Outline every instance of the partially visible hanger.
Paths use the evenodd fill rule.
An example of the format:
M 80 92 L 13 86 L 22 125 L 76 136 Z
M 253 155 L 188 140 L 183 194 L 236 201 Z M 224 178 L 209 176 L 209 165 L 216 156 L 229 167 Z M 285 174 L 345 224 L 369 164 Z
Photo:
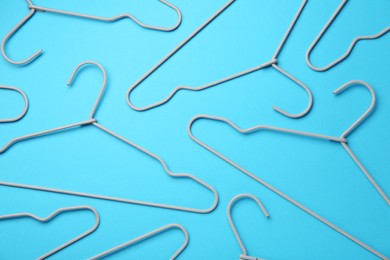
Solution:
M 208 209 L 200 209 L 162 204 L 140 201 L 94 194 L 72 191 L 56 189 L 44 187 L 13 183 L 5 182 L 0 182 L 0 185 L 12 187 L 36 190 L 63 194 L 77 196 L 113 201 L 132 204 L 176 210 L 195 213 L 208 213 L 214 210 L 218 204 L 219 198 L 217 191 L 212 186 L 192 175 L 185 173 L 173 173 L 168 167 L 167 163 L 162 158 L 142 147 L 103 126 L 104 125 L 99 124 L 95 116 L 96 111 L 103 95 L 107 81 L 107 75 L 103 66 L 98 63 L 91 61 L 85 61 L 78 65 L 73 72 L 68 82 L 69 87 L 71 85 L 76 75 L 80 68 L 86 65 L 93 65 L 98 67 L 103 74 L 103 81 L 100 92 L 91 112 L 88 120 L 72 124 L 51 129 L 15 138 L 6 144 L 4 147 L 0 148 L 0 154 L 3 153 L 16 143 L 66 130 L 77 127 L 91 125 L 114 137 L 136 149 L 157 161 L 161 164 L 167 174 L 174 178 L 180 178 L 189 179 L 197 183 L 211 192 L 214 197 L 214 202 Z
M 263 125 L 252 127 L 247 129 L 243 129 L 234 124 L 233 122 L 227 119 L 219 117 L 206 115 L 199 115 L 195 117 L 189 122 L 188 129 L 188 133 L 191 139 L 198 144 L 221 159 L 259 183 L 291 203 L 305 212 L 323 223 L 346 237 L 382 259 L 388 259 L 386 256 L 351 235 L 295 200 L 269 184 L 244 168 L 222 154 L 193 135 L 192 131 L 192 127 L 195 122 L 202 119 L 216 121 L 228 124 L 230 126 L 238 132 L 244 134 L 250 134 L 262 130 L 266 130 L 286 133 L 334 141 L 341 143 L 354 160 L 363 171 L 380 194 L 389 205 L 389 200 L 386 195 L 379 187 L 363 166 L 352 153 L 346 144 L 347 140 L 345 139 L 346 135 L 350 134 L 369 114 L 372 110 L 373 105 L 371 105 L 369 110 L 364 113 L 348 130 L 343 133 L 341 138 L 334 137 L 306 132 L 298 131 L 289 129 Z M 344 85 L 334 92 L 336 94 L 341 93 L 343 90 L 358 82 L 354 81 Z M 372 91 L 372 89 L 367 83 L 362 84 Z M 373 102 L 375 105 L 375 98 L 373 98 Z
M 143 235 L 125 243 L 99 254 L 88 259 L 91 260 L 95 260 L 102 259 L 119 251 L 129 247 L 133 245 L 143 241 L 167 231 L 173 229 L 178 229 L 182 231 L 185 237 L 185 240 L 182 245 L 174 254 L 169 260 L 173 260 L 177 258 L 184 250 L 187 246 L 189 242 L 189 236 L 187 231 L 182 225 L 176 224 L 170 224 Z
M 261 258 L 254 257 L 248 255 L 248 252 L 242 240 L 232 219 L 231 212 L 233 206 L 239 201 L 243 199 L 248 198 L 254 200 L 256 203 L 260 208 L 267 219 L 269 218 L 269 214 L 259 199 L 253 195 L 249 194 L 240 194 L 236 196 L 229 202 L 227 209 L 227 215 L 229 223 L 239 245 L 242 251 L 242 253 L 239 258 L 241 260 L 261 260 Z
M 268 219 L 270 215 L 261 202 L 257 197 L 251 194 L 240 194 L 236 196 L 229 202 L 229 204 L 227 208 L 227 214 L 229 223 L 239 245 L 242 251 L 242 253 L 239 258 L 241 260 L 263 260 L 262 258 L 252 257 L 254 256 L 249 256 L 246 248 L 242 240 L 232 219 L 231 213 L 232 209 L 233 206 L 243 199 L 250 199 L 256 202 L 256 203 L 262 211 L 265 217 Z
M 390 26 L 386 27 L 385 29 L 378 33 L 374 35 L 368 36 L 359 36 L 353 39 L 353 40 L 346 52 L 340 57 L 334 61 L 327 65 L 323 67 L 317 67 L 310 62 L 310 57 L 311 53 L 331 25 L 344 7 L 348 0 L 342 0 L 341 4 L 338 7 L 328 21 L 324 26 L 318 35 L 308 49 L 305 56 L 307 65 L 312 69 L 316 71 L 321 72 L 326 71 L 332 68 L 347 58 L 350 54 L 357 43 L 362 40 L 369 40 L 376 39 L 384 35 L 390 31 Z
M 134 105 L 130 99 L 130 96 L 133 90 L 139 86 L 142 82 L 152 74 L 168 60 L 203 29 L 222 12 L 235 1 L 230 1 L 215 14 L 205 23 L 191 34 L 190 36 L 181 43 L 172 51 L 150 70 L 133 85 L 127 90 L 126 96 L 127 104 L 133 109 L 137 111 L 145 111 L 157 107 L 166 103 L 180 90 L 199 91 L 213 87 L 240 77 L 247 75 L 265 68 L 272 67 L 286 77 L 305 90 L 309 98 L 309 102 L 305 110 L 299 114 L 290 113 L 278 107 L 274 106 L 273 109 L 281 114 L 290 118 L 301 118 L 311 111 L 313 101 L 313 97 L 311 91 L 305 84 L 289 73 L 278 66 L 278 57 L 306 4 L 308 0 L 303 0 L 302 3 L 274 54 L 272 59 L 265 63 L 230 76 L 202 86 L 194 87 L 183 86 L 177 87 L 163 100 L 144 107 L 138 107 Z
M 365 113 L 361 116 L 339 137 L 335 137 L 319 134 L 308 132 L 298 131 L 290 129 L 271 126 L 265 125 L 255 126 L 248 129 L 241 129 L 230 120 L 219 117 L 205 115 L 201 115 L 197 116 L 190 121 L 188 130 L 190 135 L 193 140 L 195 140 L 191 132 L 191 127 L 195 121 L 201 119 L 205 119 L 223 122 L 226 123 L 232 127 L 237 131 L 244 134 L 248 134 L 263 130 L 286 133 L 296 135 L 303 136 L 331 141 L 340 143 L 358 166 L 386 203 L 390 206 L 390 200 L 386 194 L 381 188 L 368 171 L 363 165 L 352 151 L 348 145 L 348 141 L 346 138 L 371 114 L 374 109 L 376 101 L 376 97 L 375 93 L 373 89 L 368 83 L 358 80 L 354 80 L 347 83 L 343 85 L 332 93 L 339 94 L 352 86 L 358 86 L 358 85 L 366 87 L 370 91 L 372 98 L 371 104 Z
M 73 244 L 94 232 L 98 227 L 100 223 L 100 217 L 96 209 L 90 206 L 75 206 L 73 207 L 69 207 L 61 208 L 52 213 L 48 217 L 44 218 L 39 217 L 30 213 L 20 213 L 8 215 L 4 215 L 0 216 L 0 221 L 5 220 L 23 218 L 31 218 L 40 222 L 46 223 L 50 221 L 59 215 L 65 212 L 71 212 L 85 210 L 91 211 L 94 215 L 96 220 L 94 226 L 88 230 L 67 242 L 60 246 L 46 253 L 37 259 L 45 259 L 53 255 L 67 247 Z
M 31 0 L 26 0 L 28 7 L 30 10 L 29 14 L 24 18 L 16 25 L 10 31 L 4 38 L 1 45 L 1 51 L 4 58 L 10 63 L 17 65 L 25 65 L 33 61 L 41 55 L 43 50 L 39 50 L 26 59 L 19 61 L 15 61 L 8 57 L 8 56 L 5 52 L 5 46 L 8 41 L 36 12 L 48 12 L 77 17 L 94 20 L 105 22 L 114 22 L 126 18 L 128 18 L 133 21 L 140 26 L 147 29 L 167 32 L 172 31 L 178 28 L 182 21 L 182 15 L 180 9 L 166 0 L 158 0 L 162 3 L 173 9 L 178 15 L 178 19 L 175 25 L 167 28 L 163 27 L 145 24 L 132 15 L 127 13 L 121 14 L 110 18 L 99 16 L 88 15 L 79 13 L 71 12 L 55 9 L 47 8 L 39 6 L 34 5 Z
M 0 123 L 7 123 L 19 121 L 21 119 L 25 116 L 28 110 L 29 106 L 29 102 L 26 94 L 20 89 L 16 87 L 0 85 L 0 89 L 5 89 L 15 91 L 17 92 L 23 97 L 25 105 L 23 111 L 17 116 L 13 118 L 0 119 Z

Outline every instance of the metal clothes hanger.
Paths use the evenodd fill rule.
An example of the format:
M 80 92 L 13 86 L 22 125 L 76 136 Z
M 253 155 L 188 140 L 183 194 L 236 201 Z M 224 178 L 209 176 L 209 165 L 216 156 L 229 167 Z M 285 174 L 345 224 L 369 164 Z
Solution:
M 242 251 L 242 253 L 239 258 L 241 260 L 262 260 L 262 258 L 252 257 L 254 256 L 249 256 L 246 248 L 242 240 L 232 219 L 231 212 L 231 208 L 241 200 L 244 199 L 250 199 L 256 202 L 257 205 L 259 206 L 263 213 L 266 218 L 268 219 L 270 215 L 269 214 L 262 203 L 261 202 L 257 197 L 251 194 L 240 194 L 236 196 L 229 202 L 229 204 L 227 208 L 227 214 L 229 223 L 239 245 Z
M 19 188 L 36 190 L 55 193 L 98 199 L 153 207 L 189 212 L 206 214 L 214 210 L 218 204 L 219 198 L 217 191 L 212 186 L 192 175 L 185 173 L 173 173 L 169 168 L 166 162 L 162 158 L 105 127 L 99 123 L 95 117 L 95 114 L 104 92 L 107 80 L 107 75 L 103 66 L 98 63 L 91 61 L 85 61 L 78 65 L 73 72 L 68 82 L 69 87 L 71 85 L 76 75 L 80 68 L 86 65 L 93 65 L 98 67 L 102 72 L 104 77 L 100 92 L 91 112 L 88 120 L 72 124 L 51 129 L 15 138 L 0 149 L 0 154 L 3 153 L 16 143 L 66 130 L 77 127 L 91 125 L 114 137 L 136 149 L 157 161 L 161 164 L 167 174 L 174 178 L 180 178 L 189 179 L 197 183 L 201 186 L 212 192 L 214 199 L 213 205 L 206 209 L 200 209 L 162 204 L 126 199 L 95 194 L 64 190 L 14 183 L 0 181 L 0 185 Z
M 127 18 L 133 21 L 138 25 L 144 28 L 152 30 L 163 31 L 167 32 L 172 31 L 178 28 L 182 21 L 182 15 L 180 9 L 166 0 L 158 0 L 162 3 L 173 9 L 178 15 L 178 19 L 175 25 L 167 28 L 163 27 L 145 24 L 132 15 L 127 13 L 122 14 L 112 17 L 107 18 L 107 17 L 88 15 L 79 13 L 71 12 L 55 9 L 47 8 L 39 6 L 34 5 L 31 0 L 26 0 L 28 7 L 30 10 L 29 14 L 24 18 L 16 25 L 10 31 L 4 38 L 1 45 L 1 51 L 3 56 L 9 63 L 17 65 L 25 65 L 33 61 L 41 55 L 43 50 L 41 49 L 36 52 L 26 59 L 19 61 L 15 61 L 8 57 L 8 56 L 5 52 L 5 46 L 9 39 L 37 12 L 47 12 L 70 16 L 77 17 L 105 22 L 115 22 L 122 19 Z
M 348 145 L 348 141 L 346 138 L 373 112 L 376 102 L 376 97 L 375 93 L 373 89 L 368 83 L 358 80 L 354 80 L 347 83 L 343 85 L 333 92 L 333 94 L 339 94 L 351 87 L 360 85 L 366 87 L 370 92 L 372 97 L 372 101 L 369 107 L 365 113 L 361 116 L 339 137 L 335 137 L 319 134 L 308 132 L 298 131 L 290 129 L 264 125 L 257 126 L 247 129 L 242 129 L 229 120 L 219 117 L 209 116 L 205 115 L 201 115 L 194 118 L 190 123 L 189 128 L 190 132 L 190 128 L 194 122 L 200 119 L 207 119 L 211 120 L 220 121 L 228 124 L 236 130 L 244 134 L 248 134 L 259 131 L 264 130 L 287 133 L 295 135 L 304 136 L 314 138 L 327 140 L 335 142 L 340 143 L 354 161 L 387 204 L 390 206 L 390 200 L 386 194 L 381 188 L 368 171 L 359 160 L 353 152 Z
M 163 100 L 144 107 L 138 107 L 133 104 L 130 98 L 132 91 L 136 88 L 147 78 L 168 60 L 203 29 L 229 6 L 235 1 L 230 1 L 200 27 L 196 30 L 186 39 L 181 43 L 134 84 L 127 90 L 126 96 L 127 104 L 133 109 L 137 111 L 145 111 L 157 107 L 166 103 L 180 90 L 199 91 L 213 87 L 240 77 L 247 75 L 265 68 L 272 67 L 305 90 L 309 98 L 309 102 L 306 108 L 303 112 L 296 114 L 290 113 L 278 107 L 274 106 L 273 109 L 285 116 L 292 118 L 300 118 L 306 115 L 311 110 L 313 102 L 313 97 L 311 91 L 305 84 L 289 73 L 278 66 L 278 57 L 300 15 L 308 0 L 303 0 L 301 5 L 282 40 L 276 50 L 271 60 L 263 64 L 238 73 L 202 86 L 194 87 L 183 86 L 177 87 Z
M 8 215 L 4 215 L 0 216 L 0 221 L 5 220 L 21 218 L 31 218 L 40 222 L 45 223 L 49 222 L 57 216 L 63 213 L 67 212 L 71 212 L 85 210 L 91 211 L 94 215 L 96 220 L 94 226 L 80 235 L 74 238 L 60 246 L 46 253 L 37 259 L 45 259 L 55 254 L 80 240 L 94 232 L 98 227 L 100 223 L 100 217 L 96 209 L 90 206 L 75 206 L 73 207 L 69 207 L 61 208 L 52 213 L 48 217 L 44 218 L 39 217 L 30 213 L 21 213 Z
M 356 156 L 352 156 L 351 151 L 346 144 L 345 136 L 352 132 L 369 114 L 373 110 L 370 108 L 374 105 L 371 105 L 369 110 L 362 115 L 340 138 L 317 134 L 270 126 L 257 126 L 246 129 L 241 129 L 231 121 L 227 119 L 219 117 L 206 115 L 199 115 L 195 117 L 189 122 L 188 129 L 188 133 L 191 139 L 204 148 L 232 166 L 264 186 L 268 189 L 280 196 L 305 212 L 341 234 L 382 259 L 389 259 L 384 255 L 346 232 L 337 226 L 333 224 L 313 211 L 298 202 L 258 177 L 211 147 L 194 136 L 192 132 L 192 125 L 197 121 L 201 119 L 216 121 L 228 124 L 230 126 L 238 132 L 244 134 L 249 134 L 261 130 L 267 130 L 311 137 L 333 141 L 340 142 L 350 155 L 351 155 L 355 162 L 358 162 Z M 334 92 L 336 94 L 340 93 L 353 84 L 349 82 Z M 383 195 L 387 203 L 389 203 L 387 196 L 384 193 L 380 195 Z M 358 165 L 361 169 L 365 169 L 359 161 Z M 371 91 L 373 88 L 368 87 Z M 368 84 L 363 86 L 369 86 Z M 366 173 L 366 170 L 362 172 Z M 373 181 L 371 177 L 370 181 Z
M 5 89 L 15 91 L 17 92 L 23 97 L 25 105 L 23 111 L 17 116 L 13 118 L 1 119 L 0 118 L 0 123 L 7 123 L 19 121 L 21 119 L 25 116 L 28 110 L 29 106 L 29 102 L 26 94 L 20 89 L 16 87 L 0 85 L 0 89 Z
M 259 199 L 253 195 L 249 194 L 240 194 L 236 196 L 229 202 L 227 209 L 227 215 L 229 223 L 239 245 L 242 251 L 242 253 L 239 257 L 240 260 L 261 260 L 261 258 L 254 257 L 248 255 L 248 252 L 242 240 L 232 219 L 231 212 L 231 208 L 239 201 L 245 198 L 253 199 L 260 208 L 267 219 L 269 218 L 269 214 Z
M 308 49 L 305 56 L 307 65 L 312 69 L 316 71 L 321 72 L 326 71 L 332 68 L 347 58 L 350 54 L 357 43 L 362 40 L 369 40 L 376 39 L 384 35 L 390 31 L 390 26 L 386 27 L 385 29 L 378 33 L 374 35 L 368 36 L 359 36 L 353 39 L 353 40 L 346 52 L 340 57 L 334 61 L 327 65 L 323 67 L 317 67 L 310 62 L 310 57 L 311 53 L 331 25 L 344 7 L 348 0 L 342 0 L 342 1 L 329 20 L 322 29 L 318 35 Z
M 95 260 L 102 259 L 119 251 L 129 247 L 133 245 L 143 241 L 167 231 L 173 229 L 178 229 L 182 231 L 185 237 L 185 240 L 181 247 L 178 249 L 170 259 L 171 260 L 173 260 L 177 258 L 184 250 L 187 246 L 189 242 L 189 236 L 187 231 L 182 225 L 176 224 L 170 224 L 143 235 L 125 243 L 99 254 L 88 259 L 91 260 Z

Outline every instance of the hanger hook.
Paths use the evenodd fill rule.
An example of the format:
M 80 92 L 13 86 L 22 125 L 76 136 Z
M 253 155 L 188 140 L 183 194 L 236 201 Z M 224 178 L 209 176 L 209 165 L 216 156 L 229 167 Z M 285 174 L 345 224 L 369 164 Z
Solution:
M 26 94 L 20 89 L 15 87 L 9 86 L 0 85 L 0 89 L 6 89 L 18 92 L 23 98 L 24 100 L 25 105 L 23 111 L 17 116 L 13 118 L 4 119 L 0 119 L 0 123 L 4 123 L 15 122 L 23 118 L 26 114 L 28 110 L 29 106 L 29 102 Z
M 309 135 L 312 133 L 295 131 L 296 130 L 291 131 L 285 128 L 278 128 L 266 126 L 256 126 L 246 129 L 242 129 L 229 120 L 220 117 L 204 115 L 197 115 L 189 122 L 187 130 L 189 135 L 192 140 L 202 147 L 227 163 L 233 167 L 279 196 L 309 215 L 350 240 L 382 259 L 389 259 L 388 257 L 368 245 L 327 220 L 313 211 L 287 195 L 243 167 L 238 164 L 198 138 L 194 136 L 191 128 L 196 121 L 201 119 L 218 121 L 229 125 L 238 132 L 243 134 L 247 134 L 255 132 L 260 129 L 273 129 L 279 132 L 283 132 L 301 135 L 311 136 Z M 352 154 L 350 154 L 359 167 L 364 168 Z M 310 135 L 312 136 L 330 140 L 328 137 L 320 135 Z M 345 146 L 346 150 L 349 146 Z
M 16 65 L 26 65 L 30 63 L 36 59 L 42 54 L 43 50 L 41 49 L 37 51 L 29 57 L 21 61 L 16 61 L 9 58 L 5 51 L 5 46 L 9 40 L 22 26 L 35 14 L 36 10 L 34 9 L 30 9 L 30 11 L 18 24 L 14 26 L 11 30 L 4 38 L 1 44 L 1 51 L 4 58 L 10 63 Z M 31 2 L 27 0 L 27 1 L 30 5 Z
M 332 93 L 336 95 L 341 93 L 352 86 L 355 86 L 360 85 L 365 87 L 370 91 L 372 100 L 370 105 L 368 109 L 364 112 L 364 114 L 359 117 L 341 136 L 341 138 L 345 138 L 346 137 L 360 125 L 373 111 L 375 107 L 376 103 L 376 95 L 374 89 L 367 83 L 363 81 L 359 80 L 353 80 L 346 83 L 334 91 Z
M 93 119 L 104 92 L 106 87 L 107 79 L 107 74 L 105 68 L 99 63 L 92 61 L 88 61 L 90 60 L 82 62 L 74 69 L 74 70 L 67 83 L 68 86 L 71 86 L 76 76 L 76 75 L 81 68 L 86 65 L 93 65 L 99 68 L 101 71 L 103 75 L 103 81 L 99 95 L 96 100 L 93 108 L 90 115 L 90 119 Z
M 231 211 L 233 206 L 239 201 L 246 198 L 249 199 L 254 200 L 258 206 L 259 206 L 266 218 L 269 218 L 269 214 L 259 199 L 253 195 L 249 194 L 240 194 L 236 196 L 229 202 L 227 209 L 227 215 L 229 223 L 234 234 L 238 242 L 244 256 L 247 256 L 247 250 L 244 245 L 242 241 L 234 223 L 231 216 Z M 241 257 L 240 257 L 242 259 L 246 259 Z
M 306 108 L 303 112 L 296 114 L 290 113 L 276 106 L 271 107 L 279 113 L 287 117 L 292 118 L 294 119 L 303 117 L 307 115 L 310 111 L 313 105 L 313 95 L 311 91 L 305 84 L 295 77 L 280 67 L 276 64 L 272 64 L 272 67 L 282 74 L 288 78 L 303 89 L 307 94 L 309 98 L 309 100 L 308 104 Z

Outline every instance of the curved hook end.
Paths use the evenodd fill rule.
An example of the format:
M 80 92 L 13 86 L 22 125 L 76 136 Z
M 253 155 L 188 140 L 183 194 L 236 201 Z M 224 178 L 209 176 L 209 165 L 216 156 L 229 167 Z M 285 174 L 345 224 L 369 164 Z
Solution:
M 336 95 L 341 93 L 352 86 L 356 86 L 359 85 L 363 86 L 369 90 L 372 98 L 371 103 L 369 107 L 364 114 L 357 119 L 341 136 L 343 139 L 347 136 L 353 131 L 371 114 L 375 107 L 376 103 L 376 95 L 374 89 L 367 83 L 363 81 L 359 80 L 353 80 L 346 83 L 337 89 L 333 91 L 333 94 Z
M 19 62 L 22 64 L 20 65 L 25 65 L 30 63 L 34 61 L 38 58 L 43 54 L 43 49 L 40 49 L 37 51 L 28 58 L 23 61 Z
M 246 248 L 240 236 L 234 223 L 231 215 L 231 211 L 234 204 L 243 199 L 247 198 L 253 200 L 260 208 L 263 213 L 266 217 L 267 218 L 269 218 L 269 214 L 259 199 L 255 196 L 251 194 L 240 194 L 236 196 L 229 202 L 227 209 L 227 215 L 229 223 L 233 232 L 242 251 L 243 255 L 247 255 L 248 253 Z
M 92 61 L 86 60 L 88 61 L 81 62 L 73 71 L 67 83 L 68 86 L 71 86 L 77 73 L 80 69 L 82 67 L 86 65 L 93 65 L 99 68 L 101 71 L 103 75 L 103 81 L 100 92 L 97 99 L 96 100 L 94 106 L 90 115 L 91 120 L 94 116 L 98 106 L 100 103 L 103 93 L 104 93 L 107 81 L 107 74 L 105 68 L 99 63 Z
M 10 63 L 16 65 L 26 65 L 32 62 L 40 56 L 43 52 L 43 50 L 41 49 L 37 51 L 29 57 L 28 58 L 21 61 L 15 61 L 9 58 L 5 51 L 5 46 L 10 38 L 35 14 L 35 10 L 30 10 L 30 11 L 18 24 L 14 26 L 11 30 L 4 38 L 1 44 L 1 51 L 4 58 Z
M 69 88 L 72 84 L 75 78 L 76 73 L 77 74 L 79 67 L 77 67 L 73 72 L 69 78 L 66 84 Z
M 0 123 L 7 123 L 19 121 L 21 119 L 25 116 L 28 110 L 29 106 L 29 101 L 27 95 L 20 89 L 16 87 L 8 86 L 4 86 L 0 85 L 0 89 L 5 89 L 12 90 L 17 92 L 23 97 L 25 105 L 23 111 L 17 116 L 13 118 L 1 119 L 0 118 Z M 1 154 L 1 150 L 0 152 Z
M 271 107 L 275 110 L 275 111 L 287 117 L 295 119 L 303 117 L 307 115 L 310 111 L 313 105 L 313 95 L 311 91 L 305 84 L 295 77 L 277 65 L 272 63 L 272 67 L 275 69 L 283 75 L 288 78 L 303 89 L 307 94 L 309 98 L 309 100 L 308 104 L 306 108 L 303 112 L 296 114 L 290 113 L 276 106 Z
M 29 57 L 21 61 L 15 61 L 8 57 L 6 53 L 5 54 L 4 45 L 1 50 L 3 56 L 5 60 L 12 64 L 17 65 L 27 65 L 34 61 L 38 58 L 43 54 L 43 49 L 41 49 L 37 51 Z

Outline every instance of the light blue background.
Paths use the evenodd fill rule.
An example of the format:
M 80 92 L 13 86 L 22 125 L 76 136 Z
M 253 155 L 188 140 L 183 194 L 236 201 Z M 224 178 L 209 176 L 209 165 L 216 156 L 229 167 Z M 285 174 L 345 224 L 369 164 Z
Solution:
M 374 87 L 378 97 L 376 109 L 370 118 L 349 137 L 350 146 L 385 191 L 390 195 L 390 126 L 389 122 L 390 106 L 390 33 L 376 41 L 360 42 L 346 61 L 325 73 L 312 72 L 304 62 L 304 53 L 341 0 L 310 0 L 279 57 L 279 65 L 306 83 L 314 93 L 315 103 L 310 115 L 298 120 L 288 119 L 274 112 L 270 106 L 276 105 L 292 112 L 301 112 L 307 106 L 307 96 L 301 89 L 272 69 L 263 70 L 205 91 L 180 93 L 164 106 L 142 113 L 131 110 L 124 101 L 127 88 L 224 4 L 227 0 L 199 1 L 171 0 L 183 11 L 183 23 L 175 32 L 167 33 L 145 30 L 126 19 L 116 23 L 105 23 L 45 13 L 37 13 L 7 45 L 8 55 L 17 60 L 23 59 L 42 47 L 44 55 L 27 67 L 17 67 L 0 58 L 0 84 L 21 87 L 27 94 L 32 104 L 25 118 L 17 123 L 0 125 L 0 146 L 19 136 L 87 119 L 99 89 L 102 77 L 97 69 L 89 68 L 83 71 L 74 87 L 67 89 L 66 82 L 75 66 L 83 60 L 98 60 L 108 71 L 108 87 L 95 118 L 103 125 L 163 157 L 174 172 L 188 172 L 213 185 L 220 194 L 220 205 L 212 214 L 203 215 L 4 187 L 0 186 L 0 215 L 25 212 L 46 216 L 61 207 L 87 204 L 96 207 L 102 218 L 101 225 L 95 233 L 55 255 L 53 259 L 84 259 L 169 223 L 180 223 L 188 229 L 191 242 L 179 259 L 237 259 L 241 252 L 227 221 L 226 208 L 231 198 L 241 192 L 257 195 L 271 214 L 267 221 L 253 202 L 244 200 L 234 208 L 233 216 L 250 254 L 269 259 L 376 259 L 372 254 L 303 212 L 191 141 L 185 130 L 191 117 L 201 113 L 227 117 L 242 127 L 266 124 L 338 136 L 366 110 L 371 100 L 368 91 L 361 87 L 355 87 L 336 97 L 331 94 L 333 90 L 350 80 L 357 79 L 366 81 Z M 200 138 L 257 175 L 345 230 L 386 255 L 390 255 L 390 216 L 388 207 L 356 165 L 339 144 L 265 132 L 242 137 L 224 124 L 201 121 L 194 126 L 194 132 Z M 168 177 L 158 163 L 141 153 L 93 127 L 85 127 L 17 144 L 0 156 L 0 180 L 102 194 L 161 203 L 206 208 L 211 204 L 213 199 L 210 193 L 193 183 Z M 161 100 L 178 85 L 198 86 L 263 63 L 270 59 L 300 5 L 300 0 L 249 0 L 236 2 L 134 92 L 133 98 L 136 105 L 145 105 Z M 30 220 L 0 221 L 0 259 L 23 259 L 37 257 L 89 228 L 94 222 L 91 214 L 83 212 L 62 215 L 46 225 Z M 375 34 L 390 24 L 390 0 L 351 0 L 311 56 L 315 65 L 325 65 L 345 52 L 352 39 L 358 35 Z M 176 14 L 156 0 L 129 1 L 119 0 L 58 1 L 36 0 L 36 5 L 106 16 L 129 12 L 147 23 L 169 26 L 176 22 Z M 179 231 L 171 231 L 114 255 L 109 259 L 168 259 L 181 244 L 183 237 Z M 0 9 L 0 37 L 4 35 L 29 12 L 25 1 L 3 0 Z M 22 109 L 23 103 L 17 94 L 0 90 L 0 118 L 12 116 Z

